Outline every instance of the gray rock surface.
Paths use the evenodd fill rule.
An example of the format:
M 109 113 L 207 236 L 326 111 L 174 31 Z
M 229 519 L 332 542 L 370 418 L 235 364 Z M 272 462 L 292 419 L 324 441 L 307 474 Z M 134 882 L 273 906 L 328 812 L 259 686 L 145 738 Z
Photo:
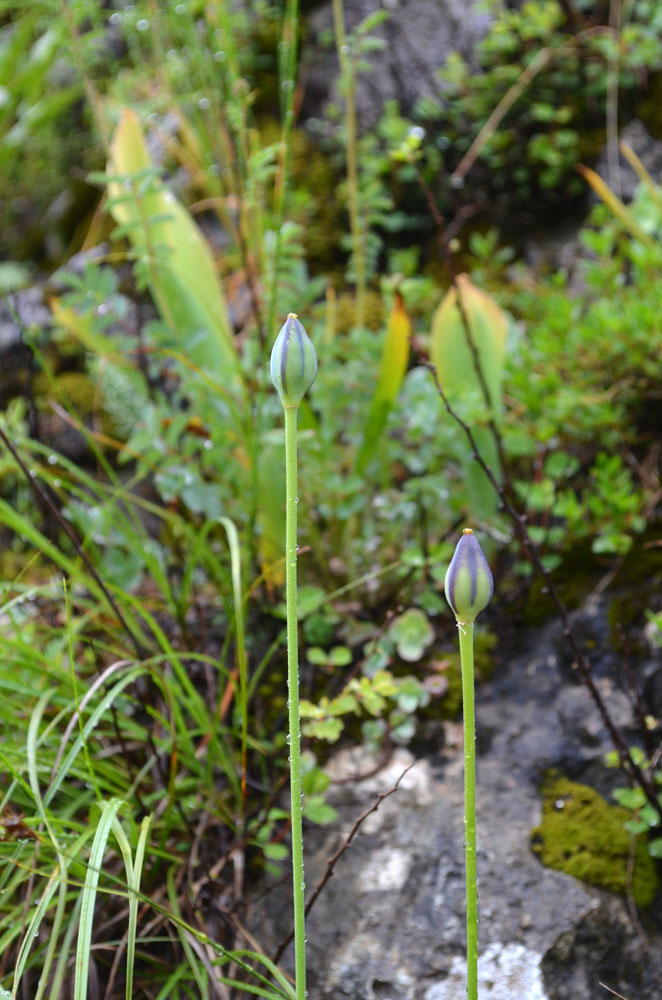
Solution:
M 620 130 L 619 140 L 627 144 L 635 153 L 653 179 L 658 183 L 662 177 L 662 142 L 650 135 L 644 124 L 637 118 L 628 123 Z M 600 155 L 595 171 L 617 192 L 623 201 L 628 202 L 632 200 L 639 180 L 634 170 L 619 150 L 616 157 L 618 164 L 617 177 L 610 176 L 609 159 L 607 146 Z
M 555 766 L 579 776 L 601 766 L 602 754 L 609 748 L 599 718 L 583 687 L 568 678 L 555 625 L 531 638 L 521 654 L 478 691 L 478 767 L 479 980 L 481 1000 L 604 1000 L 608 995 L 600 980 L 632 1000 L 653 1000 L 662 981 L 661 939 L 653 937 L 647 950 L 623 900 L 543 866 L 530 849 L 530 831 L 542 817 L 538 785 L 546 769 Z M 443 750 L 416 761 L 396 792 L 367 818 L 349 850 L 345 852 L 308 921 L 309 995 L 321 1000 L 465 1000 L 462 725 L 447 723 Z M 331 828 L 307 830 L 306 880 L 310 889 L 322 875 L 327 861 L 347 835 L 357 817 L 396 782 L 413 758 L 404 748 L 396 751 L 387 767 L 362 780 L 352 781 L 352 776 L 370 773 L 373 763 L 360 748 L 339 753 L 329 764 L 339 821 Z M 263 934 L 266 922 L 274 942 L 281 938 L 291 923 L 289 900 L 270 897 L 268 911 L 254 924 Z M 622 725 L 632 724 L 630 702 L 612 685 L 608 662 L 600 662 L 596 677 Z M 589 614 L 589 626 L 604 627 L 604 606 Z
M 348 35 L 370 14 L 380 7 L 387 12 L 387 19 L 369 35 L 383 41 L 383 48 L 366 56 L 371 69 L 360 73 L 357 85 L 357 111 L 361 127 L 368 128 L 376 123 L 386 100 L 397 99 L 404 113 L 410 111 L 418 97 L 440 94 L 440 86 L 436 73 L 451 52 L 457 51 L 470 60 L 475 45 L 483 37 L 492 17 L 476 0 L 383 0 L 380 6 L 372 0 L 344 0 L 346 31 Z M 334 45 L 322 47 L 321 39 L 333 37 L 333 15 L 330 1 L 309 17 L 308 26 L 311 38 L 305 49 L 306 108 L 316 115 L 328 100 L 338 100 L 337 81 L 337 59 Z

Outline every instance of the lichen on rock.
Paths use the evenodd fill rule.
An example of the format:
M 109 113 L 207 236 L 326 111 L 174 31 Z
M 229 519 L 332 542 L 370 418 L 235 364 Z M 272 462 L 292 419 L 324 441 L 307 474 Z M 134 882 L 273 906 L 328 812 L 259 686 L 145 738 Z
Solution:
M 532 847 L 546 866 L 562 871 L 592 885 L 599 886 L 620 894 L 630 891 L 636 904 L 644 908 L 652 902 L 658 887 L 658 878 L 653 862 L 646 849 L 645 840 L 637 837 L 634 848 L 634 862 L 630 876 L 629 869 L 632 835 L 625 830 L 624 823 L 629 817 L 628 812 L 619 806 L 609 804 L 591 787 L 551 774 L 542 787 L 543 815 L 541 824 L 532 830 L 531 837 Z

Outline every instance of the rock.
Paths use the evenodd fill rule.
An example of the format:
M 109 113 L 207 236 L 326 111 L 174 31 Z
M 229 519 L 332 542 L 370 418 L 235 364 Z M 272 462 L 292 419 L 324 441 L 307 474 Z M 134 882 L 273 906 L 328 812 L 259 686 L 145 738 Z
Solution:
M 440 84 L 435 75 L 451 52 L 458 52 L 470 62 L 474 46 L 485 34 L 492 18 L 484 6 L 475 0 L 387 0 L 382 5 L 388 15 L 387 19 L 369 35 L 382 40 L 383 48 L 366 56 L 371 68 L 359 73 L 357 84 L 357 113 L 361 129 L 371 128 L 380 117 L 384 103 L 389 100 L 397 100 L 403 113 L 409 113 L 419 97 L 440 94 Z M 311 37 L 304 50 L 304 76 L 306 88 L 303 116 L 318 115 L 330 100 L 339 101 L 337 59 L 334 46 L 323 48 L 322 37 L 333 37 L 333 16 L 331 3 L 327 3 L 308 18 L 308 26 Z M 348 36 L 376 8 L 373 0 L 344 0 L 345 29 Z
M 22 332 L 34 327 L 39 328 L 50 325 L 51 315 L 44 301 L 44 291 L 42 286 L 36 285 L 29 288 L 10 293 L 7 297 L 0 300 L 0 365 L 2 374 L 0 380 L 0 407 L 4 408 L 12 397 L 25 391 L 33 361 L 32 352 L 24 340 Z
M 653 179 L 657 181 L 662 173 L 662 141 L 653 138 L 639 119 L 633 119 L 620 130 L 619 140 L 627 144 L 635 153 Z M 632 200 L 640 180 L 619 149 L 617 156 L 618 169 L 616 176 L 612 176 L 609 164 L 609 151 L 605 145 L 596 166 L 596 171 L 623 201 L 628 202 Z M 592 200 L 598 200 L 596 195 Z
M 631 1000 L 659 1000 L 662 980 L 662 952 L 657 941 L 647 940 L 643 931 L 635 932 L 625 906 L 621 900 L 605 895 L 599 906 L 590 911 L 567 933 L 562 934 L 542 959 L 542 973 L 548 1000 L 567 1000 L 572 997 L 588 1000 L 607 1000 L 611 995 L 604 986 Z
M 560 629 L 554 623 L 530 635 L 517 654 L 477 691 L 477 729 L 489 735 L 481 742 L 477 764 L 480 1000 L 566 1000 L 572 996 L 603 1000 L 608 995 L 598 985 L 599 977 L 630 1000 L 652 1000 L 661 977 L 655 961 L 646 966 L 641 943 L 624 899 L 543 866 L 531 849 L 531 832 L 542 820 L 540 784 L 548 769 L 563 766 L 581 778 L 582 774 L 618 776 L 604 767 L 602 756 L 607 745 L 584 689 L 568 678 L 557 645 Z M 465 906 L 463 840 L 463 769 L 459 725 L 449 722 L 443 747 L 430 748 L 430 757 L 417 760 L 402 780 L 399 789 L 370 814 L 341 860 L 307 921 L 309 993 L 319 1000 L 465 1000 Z M 322 877 L 328 859 L 346 839 L 357 817 L 391 787 L 414 758 L 407 750 L 397 749 L 387 768 L 360 780 L 376 766 L 362 748 L 338 753 L 328 765 L 333 785 L 330 797 L 339 814 L 334 827 L 306 829 L 306 880 L 310 889 Z M 291 903 L 286 892 L 269 894 L 269 906 L 250 914 L 262 944 L 277 943 L 291 926 Z M 612 667 L 605 653 L 598 678 L 603 694 L 623 724 L 631 718 L 631 707 L 608 672 Z M 606 630 L 607 601 L 601 601 L 591 609 L 591 629 Z M 662 935 L 651 931 L 651 949 L 662 955 Z M 291 969 L 291 951 L 282 960 Z

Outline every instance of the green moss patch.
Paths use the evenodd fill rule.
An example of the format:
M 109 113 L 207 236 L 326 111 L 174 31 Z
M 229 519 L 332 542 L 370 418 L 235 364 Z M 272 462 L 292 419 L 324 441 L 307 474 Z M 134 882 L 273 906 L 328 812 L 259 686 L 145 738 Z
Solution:
M 602 887 L 616 893 L 625 893 L 628 888 L 628 870 L 632 836 L 623 827 L 630 814 L 620 807 L 609 805 L 599 794 L 589 787 L 560 777 L 553 777 L 542 786 L 543 808 L 542 824 L 532 830 L 532 847 L 546 866 L 565 872 L 589 884 Z M 654 864 L 647 851 L 645 840 L 637 837 L 631 879 L 631 891 L 636 905 L 644 907 L 651 903 L 658 887 L 658 879 Z

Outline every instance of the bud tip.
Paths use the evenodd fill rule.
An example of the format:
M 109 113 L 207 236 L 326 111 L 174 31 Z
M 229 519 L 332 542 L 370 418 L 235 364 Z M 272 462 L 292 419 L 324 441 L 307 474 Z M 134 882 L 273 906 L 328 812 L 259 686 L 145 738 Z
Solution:
M 279 333 L 271 353 L 270 368 L 272 381 L 280 396 L 283 407 L 296 408 L 314 380 L 317 373 L 317 356 L 313 345 L 296 313 L 290 312 Z
M 446 596 L 458 622 L 467 623 L 473 622 L 478 614 L 485 608 L 490 601 L 493 593 L 493 584 L 492 575 L 479 543 L 471 529 L 464 529 L 446 574 L 445 583 Z

